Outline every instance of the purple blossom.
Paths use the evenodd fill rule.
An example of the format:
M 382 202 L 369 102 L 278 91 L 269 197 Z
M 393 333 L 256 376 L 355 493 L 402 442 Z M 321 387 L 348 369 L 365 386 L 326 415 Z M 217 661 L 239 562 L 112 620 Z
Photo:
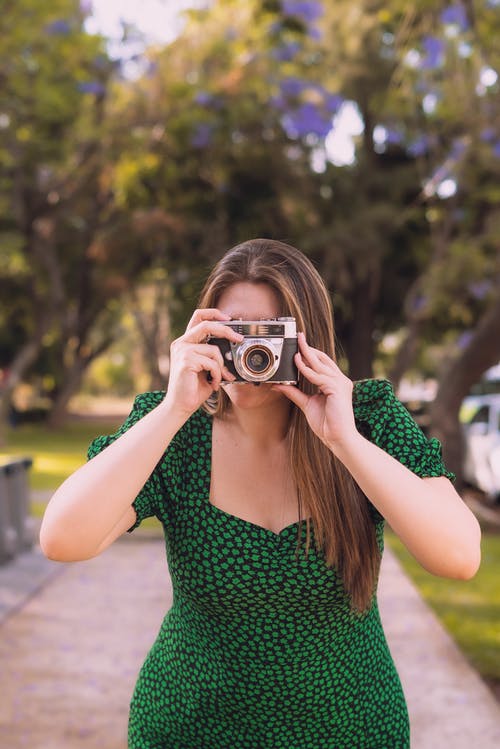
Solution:
M 89 81 L 87 82 L 82 82 L 78 84 L 78 90 L 82 93 L 89 94 L 93 94 L 97 96 L 104 94 L 106 90 L 105 86 L 101 83 L 97 81 Z
M 285 110 L 287 105 L 285 100 L 283 96 L 279 95 L 275 95 L 270 98 L 269 103 L 272 107 L 281 111 Z
M 408 147 L 408 152 L 411 156 L 418 157 L 424 155 L 428 150 L 429 144 L 429 140 L 424 134 L 412 142 Z
M 404 137 L 401 132 L 390 128 L 386 128 L 386 142 L 389 144 L 393 144 L 397 145 L 400 144 L 404 141 Z
M 85 15 L 92 13 L 93 7 L 93 5 L 92 0 L 80 0 L 80 8 L 81 12 Z
M 344 101 L 343 97 L 338 94 L 334 94 L 325 92 L 324 101 L 324 105 L 327 111 L 331 114 L 336 114 L 342 105 Z
M 308 28 L 307 34 L 310 38 L 315 40 L 318 41 L 322 39 L 323 37 L 323 32 L 319 29 L 316 27 L 312 27 L 312 26 Z
M 301 94 L 304 90 L 308 88 L 310 84 L 306 81 L 296 78 L 290 77 L 283 80 L 280 84 L 281 90 L 284 96 L 295 97 Z
M 201 123 L 197 125 L 197 126 L 193 135 L 191 139 L 191 143 L 193 147 L 198 148 L 205 148 L 209 146 L 212 140 L 213 130 L 214 130 L 213 126 L 206 123 Z
M 455 138 L 453 142 L 450 153 L 450 156 L 454 159 L 459 159 L 463 155 L 467 148 L 467 144 L 465 143 L 463 139 Z
M 296 110 L 288 113 L 284 118 L 284 126 L 288 133 L 293 137 L 303 137 L 309 134 L 314 134 L 320 137 L 325 137 L 330 131 L 332 127 L 332 122 L 330 117 L 326 118 L 319 112 L 316 106 L 310 103 L 304 103 Z
M 500 158 L 500 140 L 495 143 L 494 143 L 492 147 L 492 151 L 495 157 Z
M 418 294 L 414 299 L 412 305 L 412 311 L 417 312 L 424 310 L 428 304 L 428 299 L 422 294 Z
M 294 58 L 301 48 L 300 42 L 289 42 L 273 50 L 271 54 L 273 58 L 279 61 L 285 62 L 286 61 L 290 61 Z
M 315 0 L 282 0 L 282 9 L 285 15 L 294 16 L 299 18 L 306 23 L 313 22 L 323 15 L 324 11 L 322 3 Z
M 484 142 L 491 142 L 495 139 L 496 135 L 496 132 L 494 128 L 490 127 L 482 130 L 480 134 L 480 139 Z
M 443 63 L 445 48 L 445 44 L 443 40 L 432 36 L 425 36 L 422 42 L 425 54 L 421 67 L 425 69 L 434 69 L 441 66 Z
M 213 96 L 210 92 L 202 91 L 198 91 L 194 98 L 195 103 L 203 106 L 207 106 L 213 102 Z
M 468 289 L 471 294 L 473 298 L 481 300 L 485 298 L 492 288 L 492 284 L 491 280 L 483 280 L 477 282 L 471 283 L 468 287 Z
M 456 3 L 458 4 L 451 5 L 444 9 L 441 14 L 440 19 L 443 24 L 458 25 L 463 32 L 469 28 L 469 23 L 465 9 L 462 3 Z
M 45 29 L 46 33 L 50 35 L 66 35 L 70 33 L 71 29 L 69 22 L 63 19 L 60 19 L 55 21 L 48 25 Z
M 457 345 L 460 350 L 466 349 L 472 339 L 473 335 L 473 331 L 464 331 L 459 337 L 457 341 Z

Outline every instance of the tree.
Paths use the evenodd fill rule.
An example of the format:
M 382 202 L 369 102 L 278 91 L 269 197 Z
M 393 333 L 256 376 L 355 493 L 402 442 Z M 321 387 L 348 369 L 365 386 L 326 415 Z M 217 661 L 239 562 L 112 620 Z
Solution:
M 118 145 L 124 147 L 122 136 L 115 147 L 114 131 L 119 125 L 107 111 L 114 84 L 115 64 L 105 55 L 103 39 L 86 35 L 78 2 L 60 1 L 47 10 L 42 3 L 27 2 L 23 7 L 11 6 L 1 20 L 6 30 L 13 30 L 9 48 L 5 50 L 2 68 L 6 91 L 0 107 L 5 124 L 3 200 L 5 207 L 1 228 L 10 239 L 11 248 L 5 283 L 13 281 L 24 290 L 23 307 L 26 313 L 22 339 L 24 344 L 5 351 L 7 376 L 2 395 L 3 409 L 6 413 L 13 389 L 30 367 L 42 362 L 51 374 L 52 386 L 48 393 L 53 401 L 50 424 L 58 424 L 64 417 L 68 400 L 79 388 L 85 368 L 113 342 L 119 316 L 118 301 L 131 289 L 162 248 L 167 220 L 160 210 L 125 211 L 116 198 L 109 176 Z M 20 13 L 32 11 L 33 25 L 20 24 Z M 18 58 L 28 61 L 18 70 L 8 61 Z M 24 31 L 15 35 L 18 24 Z
M 445 342 L 441 364 L 433 367 L 439 378 L 438 394 L 432 409 L 432 432 L 442 439 L 450 464 L 460 479 L 463 457 L 461 433 L 458 416 L 460 404 L 482 372 L 500 359 L 496 323 L 500 290 L 500 248 L 498 242 L 500 203 L 497 184 L 500 168 L 500 149 L 498 83 L 499 56 L 496 42 L 500 28 L 500 19 L 491 4 L 454 3 L 442 8 L 427 7 L 404 39 L 405 61 L 412 61 L 411 70 L 400 76 L 399 100 L 408 101 L 409 88 L 420 94 L 421 110 L 415 113 L 415 131 L 419 137 L 422 157 L 423 187 L 420 196 L 430 228 L 432 250 L 426 270 L 413 284 L 407 304 L 407 330 L 397 362 L 395 374 L 398 379 L 424 346 L 441 339 Z
M 36 325 L 47 319 L 43 340 L 44 364 L 52 374 L 56 418 L 77 386 L 86 366 L 119 330 L 119 305 L 137 295 L 134 290 L 153 267 L 160 270 L 168 288 L 171 335 L 178 335 L 195 303 L 201 280 L 224 249 L 240 240 L 259 235 L 289 240 L 309 253 L 332 291 L 338 333 L 352 378 L 370 376 L 380 340 L 390 331 L 406 339 L 397 361 L 396 380 L 433 346 L 441 358 L 453 357 L 457 340 L 484 315 L 494 291 L 482 287 L 494 275 L 497 165 L 497 110 L 493 84 L 477 90 L 478 76 L 498 65 L 494 41 L 498 23 L 486 5 L 472 15 L 460 2 L 443 8 L 427 3 L 417 9 L 398 0 L 352 2 L 221 0 L 210 7 L 188 13 L 189 21 L 179 38 L 164 48 L 150 49 L 142 62 L 144 74 L 137 80 L 124 79 L 102 51 L 102 39 L 75 37 L 62 84 L 45 60 L 44 74 L 54 92 L 70 90 L 71 113 L 60 104 L 59 138 L 55 144 L 36 127 L 30 149 L 19 146 L 19 126 L 6 128 L 12 145 L 4 151 L 7 177 L 0 189 L 5 204 L 22 208 L 4 222 L 11 249 L 5 279 L 26 290 L 27 300 L 16 303 L 23 323 L 21 341 L 34 340 Z M 359 125 L 350 162 L 331 163 L 329 140 L 347 111 L 357 114 Z M 13 102 L 19 87 L 24 122 L 44 122 L 27 93 L 29 87 L 22 76 L 11 85 Z M 66 41 L 68 32 L 60 17 L 54 29 Z M 458 185 L 454 196 L 443 198 L 445 183 Z M 439 364 L 427 355 L 428 371 L 436 375 Z M 25 161 L 8 159 L 15 146 Z M 43 44 L 36 54 L 53 59 Z M 40 367 L 40 342 L 33 356 Z M 12 75 L 6 60 L 0 70 Z
M 22 309 L 25 322 L 20 340 L 14 348 L 5 345 L 2 364 L 5 372 L 0 402 L 0 433 L 14 388 L 37 358 L 44 339 L 49 333 L 60 299 L 60 283 L 47 233 L 51 231 L 48 219 L 59 194 L 51 177 L 68 156 L 69 135 L 83 104 L 87 88 L 99 84 L 89 79 L 102 62 L 102 40 L 85 35 L 82 28 L 83 18 L 77 2 L 58 0 L 48 7 L 38 0 L 28 0 L 22 3 L 8 3 L 3 7 L 0 22 L 1 47 L 0 52 L 0 117 L 2 137 L 0 144 L 0 162 L 2 166 L 2 181 L 0 185 L 0 231 L 7 256 L 3 269 L 5 286 L 11 281 L 24 298 L 15 302 L 17 309 Z M 1 314 L 8 319 L 10 311 L 4 307 Z M 60 66 L 63 58 L 67 66 Z
M 496 301 L 486 308 L 469 340 L 463 350 L 458 352 L 448 363 L 440 380 L 438 392 L 432 405 L 431 414 L 434 435 L 438 437 L 444 446 L 445 459 L 451 470 L 457 474 L 459 489 L 462 484 L 462 470 L 464 451 L 463 435 L 458 418 L 458 414 L 464 395 L 470 392 L 471 386 L 478 381 L 483 373 L 500 360 L 500 298 L 498 294 Z
M 220 2 L 215 7 L 191 14 L 191 22 L 179 40 L 152 57 L 152 71 L 125 102 L 136 114 L 137 122 L 148 123 L 140 149 L 148 148 L 148 169 L 128 184 L 125 199 L 130 207 L 156 200 L 166 211 L 181 219 L 185 230 L 181 246 L 169 252 L 173 298 L 180 301 L 183 310 L 194 302 L 195 268 L 205 271 L 229 244 L 257 234 L 287 238 L 309 252 L 335 291 L 338 310 L 338 327 L 354 378 L 370 375 L 377 333 L 400 315 L 401 301 L 384 293 L 391 280 L 403 293 L 407 286 L 406 271 L 419 265 L 414 239 L 425 230 L 412 204 L 418 191 L 414 159 L 404 152 L 376 154 L 370 130 L 355 164 L 345 171 L 326 163 L 324 171 L 313 167 L 315 158 L 324 150 L 324 141 L 347 95 L 362 85 L 351 80 L 330 80 L 330 40 L 319 41 L 315 32 L 322 16 L 321 3 L 247 3 L 243 13 L 239 2 Z M 374 53 L 379 67 L 369 58 L 362 71 L 376 69 L 379 90 L 388 84 L 393 67 Z M 137 155 L 131 152 L 117 169 L 125 171 Z M 374 12 L 366 38 L 380 28 Z M 401 259 L 400 243 L 405 242 L 407 254 Z M 361 58 L 364 47 L 361 43 L 355 54 Z

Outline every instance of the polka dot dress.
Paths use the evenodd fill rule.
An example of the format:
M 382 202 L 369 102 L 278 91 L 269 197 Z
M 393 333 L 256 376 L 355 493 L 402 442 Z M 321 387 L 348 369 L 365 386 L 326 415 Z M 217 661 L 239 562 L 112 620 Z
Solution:
M 409 747 L 408 717 L 404 696 L 382 629 L 376 600 L 363 615 L 353 613 L 336 570 L 328 568 L 313 544 L 308 556 L 296 553 L 299 523 L 291 524 L 278 534 L 218 509 L 209 502 L 212 418 L 201 409 L 181 428 L 134 502 L 138 525 L 145 517 L 156 515 L 164 525 L 168 563 L 174 590 L 173 604 L 139 674 L 131 705 L 129 723 L 129 749 L 404 749 Z M 358 430 L 421 476 L 447 475 L 438 440 L 427 440 L 393 392 L 388 381 L 366 380 L 355 384 L 353 401 Z M 115 435 L 97 438 L 89 448 L 89 458 L 98 453 L 161 401 L 165 393 L 155 392 L 137 396 L 131 415 Z M 379 545 L 383 547 L 383 517 L 373 511 Z

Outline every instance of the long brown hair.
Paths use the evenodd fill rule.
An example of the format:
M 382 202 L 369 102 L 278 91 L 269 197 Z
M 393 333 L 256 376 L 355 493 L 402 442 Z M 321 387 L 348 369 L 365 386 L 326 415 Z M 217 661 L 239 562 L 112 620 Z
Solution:
M 337 568 L 355 610 L 364 611 L 369 607 L 374 593 L 380 558 L 373 521 L 367 500 L 352 477 L 343 465 L 312 431 L 300 409 L 292 404 L 288 436 L 290 448 L 290 464 L 298 495 L 300 520 L 307 516 L 306 553 L 310 545 L 310 519 L 313 525 L 316 547 L 324 553 L 326 564 Z M 295 317 L 298 331 L 304 331 L 308 343 L 336 360 L 333 314 L 330 298 L 322 278 L 308 258 L 292 246 L 275 240 L 265 239 L 252 239 L 230 249 L 214 267 L 201 293 L 199 303 L 200 308 L 216 307 L 223 291 L 236 282 L 267 283 L 276 293 L 281 305 L 281 315 Z M 221 390 L 204 407 L 215 416 L 222 417 L 230 406 L 229 397 Z M 300 375 L 298 385 L 304 392 L 312 394 L 317 389 Z

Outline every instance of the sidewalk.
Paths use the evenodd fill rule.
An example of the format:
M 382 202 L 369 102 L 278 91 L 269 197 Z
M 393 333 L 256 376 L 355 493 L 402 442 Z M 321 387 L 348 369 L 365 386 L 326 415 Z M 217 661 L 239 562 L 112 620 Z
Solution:
M 423 601 L 413 584 L 403 572 L 395 557 L 385 548 L 379 591 L 379 604 L 387 638 L 402 681 L 410 715 L 412 749 L 498 749 L 500 745 L 500 706 L 488 688 L 469 664 L 431 610 Z
M 129 701 L 139 668 L 156 635 L 172 595 L 166 570 L 163 540 L 134 534 L 123 538 L 96 559 L 74 564 L 47 564 L 37 582 L 34 573 L 24 595 L 34 594 L 22 606 L 0 582 L 0 602 L 18 607 L 0 623 L 0 669 L 2 684 L 0 702 L 0 748 L 14 749 L 126 749 L 126 727 Z M 409 705 L 412 727 L 412 749 L 496 749 L 500 744 L 500 708 L 484 684 L 472 670 L 402 572 L 394 558 L 387 552 L 384 559 L 380 603 L 390 645 L 400 672 Z M 42 559 L 36 551 L 25 556 L 20 579 L 26 578 Z

